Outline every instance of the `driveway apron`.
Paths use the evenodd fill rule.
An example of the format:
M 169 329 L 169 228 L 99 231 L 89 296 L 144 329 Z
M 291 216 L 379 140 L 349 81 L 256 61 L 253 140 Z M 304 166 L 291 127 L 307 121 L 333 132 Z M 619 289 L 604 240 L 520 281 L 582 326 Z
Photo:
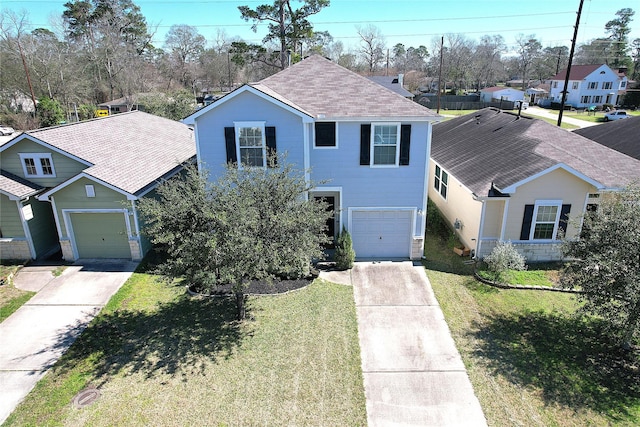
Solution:
M 423 266 L 407 262 L 360 262 L 355 264 L 351 276 L 354 288 L 366 399 L 368 425 L 372 427 L 385 426 L 486 426 L 486 420 L 473 390 L 465 368 L 425 273 Z
M 133 272 L 137 263 L 126 261 L 99 260 L 80 263 L 67 267 L 61 275 L 54 278 L 50 271 L 54 268 L 34 267 L 25 267 L 17 275 L 14 282 L 16 287 L 38 292 L 27 302 L 0 325 L 0 424 L 4 421 L 47 371 L 68 348 Z

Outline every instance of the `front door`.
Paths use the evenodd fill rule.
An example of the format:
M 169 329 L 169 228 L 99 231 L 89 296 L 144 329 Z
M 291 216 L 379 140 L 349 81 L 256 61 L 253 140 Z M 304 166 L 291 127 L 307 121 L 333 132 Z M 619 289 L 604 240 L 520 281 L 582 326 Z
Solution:
M 314 199 L 317 200 L 324 200 L 327 204 L 327 211 L 333 212 L 331 216 L 327 219 L 326 226 L 327 227 L 326 232 L 327 236 L 331 239 L 331 242 L 325 247 L 330 249 L 335 247 L 335 196 L 315 196 Z

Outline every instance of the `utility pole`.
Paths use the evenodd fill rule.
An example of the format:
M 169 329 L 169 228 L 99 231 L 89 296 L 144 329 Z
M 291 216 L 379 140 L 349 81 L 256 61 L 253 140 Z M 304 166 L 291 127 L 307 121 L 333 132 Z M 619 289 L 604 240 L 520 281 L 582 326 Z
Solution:
M 571 46 L 568 62 L 566 74 L 564 83 L 564 87 L 562 91 L 560 110 L 558 116 L 557 126 L 560 127 L 561 126 L 564 108 L 568 91 L 568 85 L 574 52 L 577 39 L 578 30 L 580 18 L 584 0 L 580 0 L 579 8 L 577 14 L 576 22 L 574 28 L 574 33 Z
M 439 114 L 440 110 L 440 106 L 441 88 L 442 90 L 441 84 L 442 78 L 443 56 L 443 47 L 444 37 L 442 36 L 441 38 L 440 55 L 439 73 L 438 86 L 437 107 L 437 113 Z

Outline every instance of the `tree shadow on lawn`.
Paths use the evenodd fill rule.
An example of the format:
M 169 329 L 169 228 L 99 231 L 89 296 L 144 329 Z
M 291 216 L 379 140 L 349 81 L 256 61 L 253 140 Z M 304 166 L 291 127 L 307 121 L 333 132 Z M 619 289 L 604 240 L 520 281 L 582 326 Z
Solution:
M 495 374 L 502 375 L 515 384 L 539 388 L 546 403 L 555 403 L 576 409 L 585 408 L 604 413 L 613 418 L 630 416 L 629 407 L 640 405 L 640 355 L 636 352 L 626 352 L 614 344 L 605 333 L 602 322 L 582 317 L 535 312 L 518 315 L 498 315 L 489 318 L 487 323 L 473 334 L 480 339 L 481 347 L 474 353 L 485 361 Z
M 151 312 L 123 310 L 101 315 L 89 326 L 63 356 L 55 369 L 62 373 L 70 369 L 87 358 L 91 358 L 91 374 L 105 383 L 110 375 L 115 375 L 121 371 L 144 372 L 149 379 L 157 373 L 186 376 L 205 372 L 206 362 L 229 357 L 242 344 L 243 338 L 248 334 L 247 327 L 236 321 L 236 311 L 233 302 L 225 298 L 191 298 L 185 295 L 174 301 L 162 304 Z M 69 338 L 80 333 L 71 327 L 68 332 L 57 341 L 61 347 L 68 345 Z

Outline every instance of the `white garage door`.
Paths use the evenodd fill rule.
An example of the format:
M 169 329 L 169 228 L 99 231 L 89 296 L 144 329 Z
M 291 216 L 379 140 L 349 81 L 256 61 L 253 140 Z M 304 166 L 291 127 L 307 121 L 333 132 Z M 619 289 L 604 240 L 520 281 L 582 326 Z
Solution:
M 354 249 L 358 258 L 410 258 L 412 228 L 411 230 L 413 212 L 409 210 L 352 210 L 351 215 L 351 232 Z

